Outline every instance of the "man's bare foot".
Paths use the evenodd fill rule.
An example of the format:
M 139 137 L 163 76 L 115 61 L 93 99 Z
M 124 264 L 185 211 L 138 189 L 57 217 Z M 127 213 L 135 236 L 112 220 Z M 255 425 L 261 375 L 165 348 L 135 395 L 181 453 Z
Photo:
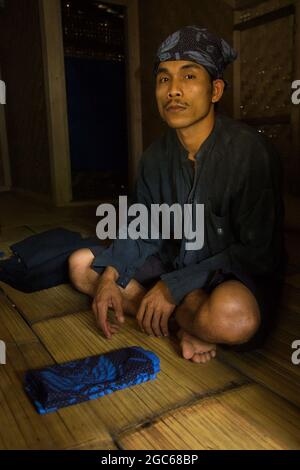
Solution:
M 180 344 L 182 349 L 182 355 L 184 358 L 196 363 L 203 363 L 207 362 L 216 356 L 216 345 L 211 343 L 204 342 L 196 337 L 189 334 L 182 329 L 180 329 L 177 335 L 180 340 Z

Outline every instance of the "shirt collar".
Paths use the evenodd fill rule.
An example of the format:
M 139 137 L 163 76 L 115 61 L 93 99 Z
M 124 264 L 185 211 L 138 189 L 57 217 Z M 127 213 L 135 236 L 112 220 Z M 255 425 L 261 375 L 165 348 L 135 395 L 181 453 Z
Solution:
M 217 139 L 217 135 L 221 125 L 220 115 L 216 114 L 213 128 L 211 132 L 201 145 L 200 149 L 197 152 L 195 158 L 198 162 L 200 160 L 203 154 L 210 152 L 213 146 Z M 178 137 L 175 129 L 172 129 L 173 137 L 176 143 L 179 150 L 180 157 L 182 164 L 187 164 L 191 161 L 188 158 L 188 152 L 183 146 Z

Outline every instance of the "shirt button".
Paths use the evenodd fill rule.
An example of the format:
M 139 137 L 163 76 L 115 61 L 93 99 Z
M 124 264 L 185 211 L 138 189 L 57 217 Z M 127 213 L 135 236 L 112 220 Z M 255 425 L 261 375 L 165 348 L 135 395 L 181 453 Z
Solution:
M 224 234 L 223 233 L 223 229 L 220 227 L 218 228 L 217 229 L 217 233 L 220 235 Z

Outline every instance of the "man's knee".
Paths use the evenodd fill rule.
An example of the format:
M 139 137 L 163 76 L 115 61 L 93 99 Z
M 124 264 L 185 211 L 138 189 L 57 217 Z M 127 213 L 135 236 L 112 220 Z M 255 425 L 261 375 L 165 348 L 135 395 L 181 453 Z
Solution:
M 81 279 L 85 274 L 87 269 L 90 268 L 92 262 L 94 258 L 94 256 L 90 249 L 86 248 L 81 249 L 77 250 L 70 255 L 68 259 L 69 271 L 69 275 L 72 282 L 76 287 L 79 284 Z
M 241 344 L 247 342 L 255 333 L 259 327 L 260 321 L 259 311 L 247 309 L 243 306 L 237 307 L 235 304 L 227 307 L 222 311 L 221 309 L 219 316 L 218 324 L 224 343 L 233 344 Z
M 220 338 L 220 342 L 231 344 L 241 344 L 247 342 L 256 332 L 260 324 L 260 314 L 259 307 L 255 298 L 247 287 L 237 281 L 228 281 L 219 286 L 214 290 L 206 304 L 207 311 L 207 316 L 210 332 Z

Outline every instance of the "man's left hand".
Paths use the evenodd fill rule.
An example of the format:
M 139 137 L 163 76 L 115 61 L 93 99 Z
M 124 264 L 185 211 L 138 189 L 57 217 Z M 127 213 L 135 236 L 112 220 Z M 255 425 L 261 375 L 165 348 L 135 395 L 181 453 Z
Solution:
M 168 321 L 176 306 L 173 300 L 169 289 L 163 281 L 158 281 L 152 289 L 150 289 L 144 297 L 140 305 L 136 318 L 141 329 L 149 335 L 162 336 L 168 336 Z

